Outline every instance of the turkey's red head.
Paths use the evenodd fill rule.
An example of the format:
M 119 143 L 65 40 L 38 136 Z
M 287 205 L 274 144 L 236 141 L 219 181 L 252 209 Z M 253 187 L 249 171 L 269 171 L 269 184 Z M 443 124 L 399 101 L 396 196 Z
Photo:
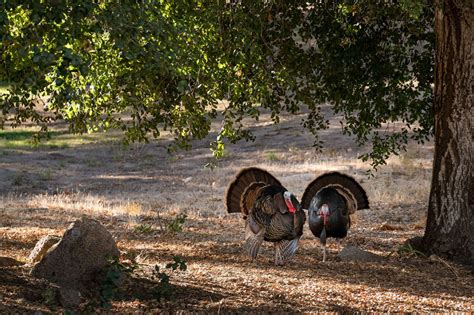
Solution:
M 294 214 L 296 213 L 296 209 L 291 199 L 292 194 L 290 192 L 286 191 L 285 190 L 284 196 L 284 200 L 289 212 Z

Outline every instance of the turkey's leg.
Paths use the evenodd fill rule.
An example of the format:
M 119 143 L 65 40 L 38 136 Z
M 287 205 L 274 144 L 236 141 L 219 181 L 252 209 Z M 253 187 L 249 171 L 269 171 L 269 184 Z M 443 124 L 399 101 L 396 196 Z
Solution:
M 323 262 L 327 261 L 326 260 L 326 244 L 321 244 L 321 246 L 323 253 Z
M 327 261 L 326 260 L 326 229 L 324 226 L 320 235 L 320 238 L 321 246 L 323 253 L 323 262 Z
M 275 262 L 274 260 L 275 265 L 282 266 L 284 263 L 283 257 L 282 256 L 281 249 L 278 243 L 279 242 L 275 242 L 274 244 L 275 254 Z

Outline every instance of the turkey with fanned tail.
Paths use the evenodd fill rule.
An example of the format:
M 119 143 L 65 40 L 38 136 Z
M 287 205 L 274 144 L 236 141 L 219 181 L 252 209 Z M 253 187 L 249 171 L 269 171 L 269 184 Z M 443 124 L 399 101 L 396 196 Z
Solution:
M 332 172 L 321 175 L 309 184 L 304 193 L 302 199 L 301 204 L 303 208 L 308 209 L 308 221 L 310 229 L 315 236 L 320 239 L 321 244 L 323 248 L 323 261 L 326 261 L 326 240 L 328 237 L 339 238 L 345 238 L 350 227 L 351 221 L 350 215 L 357 210 L 370 208 L 366 193 L 359 183 L 351 177 L 337 172 Z
M 298 243 L 301 236 L 306 217 L 300 204 L 294 195 L 285 189 L 277 179 L 268 172 L 258 168 L 253 167 L 241 170 L 229 187 L 226 194 L 226 206 L 229 213 L 241 213 L 246 221 L 245 240 L 245 247 L 253 261 L 257 256 L 263 241 L 273 242 L 275 249 L 275 265 L 282 265 L 292 258 L 298 247 Z

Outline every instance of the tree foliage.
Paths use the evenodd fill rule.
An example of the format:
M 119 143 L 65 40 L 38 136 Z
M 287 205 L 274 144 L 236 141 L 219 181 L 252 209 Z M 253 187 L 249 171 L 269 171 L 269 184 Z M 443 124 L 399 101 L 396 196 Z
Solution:
M 433 125 L 432 102 L 434 36 L 432 31 L 433 17 L 432 8 L 421 1 L 342 1 L 309 3 L 305 1 L 238 1 L 158 0 L 125 2 L 81 0 L 76 1 L 52 0 L 12 1 L 3 0 L 0 15 L 0 81 L 9 85 L 9 92 L 0 96 L 0 122 L 16 125 L 31 120 L 46 130 L 49 124 L 56 119 L 65 119 L 73 132 L 90 132 L 113 129 L 122 129 L 128 141 L 145 141 L 150 137 L 159 137 L 163 130 L 170 131 L 175 137 L 177 146 L 189 147 L 190 140 L 204 138 L 209 132 L 212 121 L 220 114 L 223 118 L 222 126 L 212 147 L 214 154 L 220 156 L 226 142 L 254 138 L 243 124 L 243 118 L 250 117 L 257 120 L 263 108 L 271 110 L 273 121 L 278 122 L 281 113 L 308 112 L 302 123 L 315 137 L 315 145 L 320 146 L 316 131 L 329 127 L 319 105 L 330 102 L 336 112 L 343 115 L 342 127 L 345 133 L 356 135 L 359 145 L 370 141 L 374 148 L 364 157 L 371 159 L 374 166 L 381 164 L 388 155 L 403 149 L 410 138 L 421 142 L 431 135 Z M 219 100 L 227 100 L 225 109 L 218 113 L 217 106 Z M 395 132 L 384 132 L 389 124 L 398 126 Z

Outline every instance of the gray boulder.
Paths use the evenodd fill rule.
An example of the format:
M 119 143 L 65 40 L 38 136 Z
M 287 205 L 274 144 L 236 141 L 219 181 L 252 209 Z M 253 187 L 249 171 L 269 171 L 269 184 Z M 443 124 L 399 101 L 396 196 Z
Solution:
M 53 235 L 47 235 L 39 240 L 30 254 L 28 260 L 31 263 L 35 263 L 41 260 L 48 250 L 54 245 L 59 242 L 61 238 L 57 236 Z
M 351 246 L 347 246 L 342 249 L 342 250 L 338 255 L 339 258 L 343 261 L 350 261 L 373 262 L 379 262 L 385 259 L 384 258 L 384 257 L 364 250 L 357 248 L 359 247 Z
M 33 266 L 31 273 L 32 275 L 40 278 L 44 278 L 63 287 L 82 291 L 86 291 L 89 286 L 94 284 L 97 276 L 109 263 L 109 258 L 117 258 L 119 255 L 119 251 L 112 236 L 101 223 L 96 220 L 86 218 L 73 222 L 65 232 L 61 240 L 53 248 L 49 250 L 39 262 Z

